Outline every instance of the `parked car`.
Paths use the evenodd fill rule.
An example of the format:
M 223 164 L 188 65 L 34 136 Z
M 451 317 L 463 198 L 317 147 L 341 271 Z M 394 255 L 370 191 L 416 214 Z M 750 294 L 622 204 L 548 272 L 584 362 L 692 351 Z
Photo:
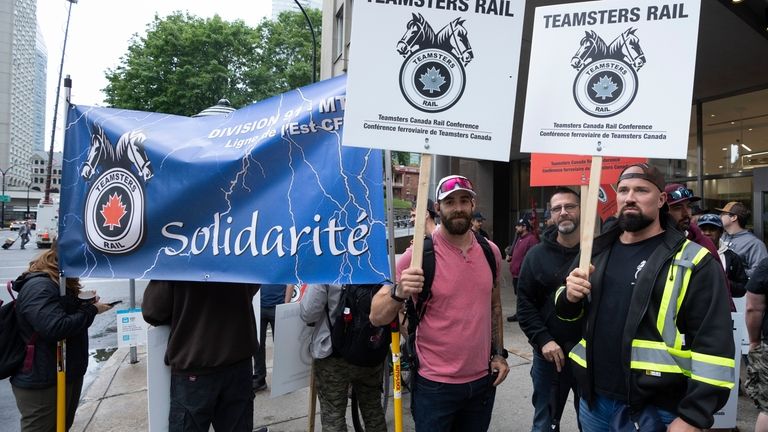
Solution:
M 10 224 L 10 230 L 13 231 L 17 231 L 20 229 L 24 222 L 22 221 L 12 221 Z

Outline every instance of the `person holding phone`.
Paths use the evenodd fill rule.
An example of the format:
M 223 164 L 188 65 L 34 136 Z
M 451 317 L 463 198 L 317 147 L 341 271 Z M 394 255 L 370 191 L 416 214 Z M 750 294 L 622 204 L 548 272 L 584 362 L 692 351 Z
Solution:
M 67 279 L 66 296 L 60 296 L 58 258 L 55 244 L 30 263 L 28 269 L 13 282 L 13 288 L 17 293 L 16 313 L 22 339 L 34 348 L 31 365 L 23 367 L 9 379 L 21 418 L 21 432 L 56 429 L 56 400 L 57 384 L 56 349 L 58 340 L 67 339 L 66 376 L 66 429 L 71 428 L 79 401 L 85 372 L 88 364 L 88 329 L 97 314 L 107 311 L 112 307 L 99 302 L 98 295 L 84 301 L 78 297 L 82 287 L 78 278 Z

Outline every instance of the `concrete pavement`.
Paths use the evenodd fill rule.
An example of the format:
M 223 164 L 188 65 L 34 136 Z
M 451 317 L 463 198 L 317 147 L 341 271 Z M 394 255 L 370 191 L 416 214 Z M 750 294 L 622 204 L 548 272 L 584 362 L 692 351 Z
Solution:
M 146 352 L 140 349 L 138 364 L 129 364 L 128 349 L 120 349 L 100 368 L 97 378 L 84 394 L 72 431 L 76 432 L 127 431 L 147 430 L 147 413 Z M 511 370 L 505 382 L 498 389 L 490 431 L 504 431 L 521 432 L 530 430 L 532 411 L 531 401 L 532 387 L 530 378 L 531 350 L 518 324 L 505 322 L 505 346 L 510 352 L 509 363 Z M 255 400 L 254 427 L 265 425 L 272 431 L 292 432 L 306 431 L 308 423 L 308 390 L 304 389 L 287 395 L 270 400 L 268 392 L 257 393 Z M 739 430 L 752 431 L 757 412 L 750 400 L 742 396 L 739 401 Z M 562 431 L 577 431 L 575 412 L 570 406 L 566 407 L 562 422 Z M 511 315 L 515 310 L 515 298 L 509 289 L 503 293 L 504 316 Z M 414 430 L 409 411 L 409 398 L 406 393 L 403 398 L 404 430 L 408 432 Z M 267 337 L 267 355 L 270 378 L 272 351 L 271 338 Z M 389 430 L 394 430 L 392 423 L 392 400 L 390 399 L 387 415 Z M 316 430 L 321 430 L 319 414 L 316 418 Z M 348 415 L 349 431 L 353 430 L 351 420 Z

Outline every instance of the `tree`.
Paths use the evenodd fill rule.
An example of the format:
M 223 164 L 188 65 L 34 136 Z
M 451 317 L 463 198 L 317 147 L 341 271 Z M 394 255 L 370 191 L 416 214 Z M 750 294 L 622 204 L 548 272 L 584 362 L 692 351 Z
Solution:
M 259 51 L 260 55 L 258 65 L 249 72 L 256 100 L 260 100 L 311 83 L 312 79 L 312 38 L 306 20 L 301 12 L 282 12 L 276 21 L 263 20 L 256 29 L 260 32 Z M 322 20 L 321 11 L 317 9 L 306 9 L 315 33 L 317 56 L 315 60 L 315 66 L 319 72 L 321 28 Z
M 411 153 L 407 152 L 391 151 L 392 164 L 395 166 L 400 165 L 407 166 L 411 165 L 410 160 Z
M 234 107 L 241 107 L 261 99 L 311 82 L 311 44 L 298 37 L 301 33 L 311 41 L 301 12 L 289 12 L 282 14 L 276 22 L 263 20 L 255 30 L 241 21 L 227 22 L 216 16 L 205 20 L 179 11 L 164 18 L 157 16 L 147 27 L 147 34 L 142 37 L 134 34 L 127 52 L 117 67 L 106 72 L 108 84 L 104 91 L 108 105 L 123 108 L 191 116 L 214 104 L 222 97 L 228 98 Z M 307 11 L 317 22 L 319 27 L 320 11 Z M 284 59 L 286 64 L 277 64 Z

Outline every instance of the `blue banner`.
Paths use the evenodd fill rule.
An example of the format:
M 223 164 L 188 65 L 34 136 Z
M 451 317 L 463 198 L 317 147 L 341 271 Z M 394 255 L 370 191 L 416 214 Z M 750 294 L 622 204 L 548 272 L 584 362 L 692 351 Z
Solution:
M 71 105 L 69 112 L 64 150 L 59 227 L 60 266 L 67 277 L 92 277 L 278 283 L 378 283 L 389 279 L 385 229 L 381 150 L 341 147 L 346 78 L 338 77 L 268 99 L 225 115 L 194 118 L 155 113 Z

